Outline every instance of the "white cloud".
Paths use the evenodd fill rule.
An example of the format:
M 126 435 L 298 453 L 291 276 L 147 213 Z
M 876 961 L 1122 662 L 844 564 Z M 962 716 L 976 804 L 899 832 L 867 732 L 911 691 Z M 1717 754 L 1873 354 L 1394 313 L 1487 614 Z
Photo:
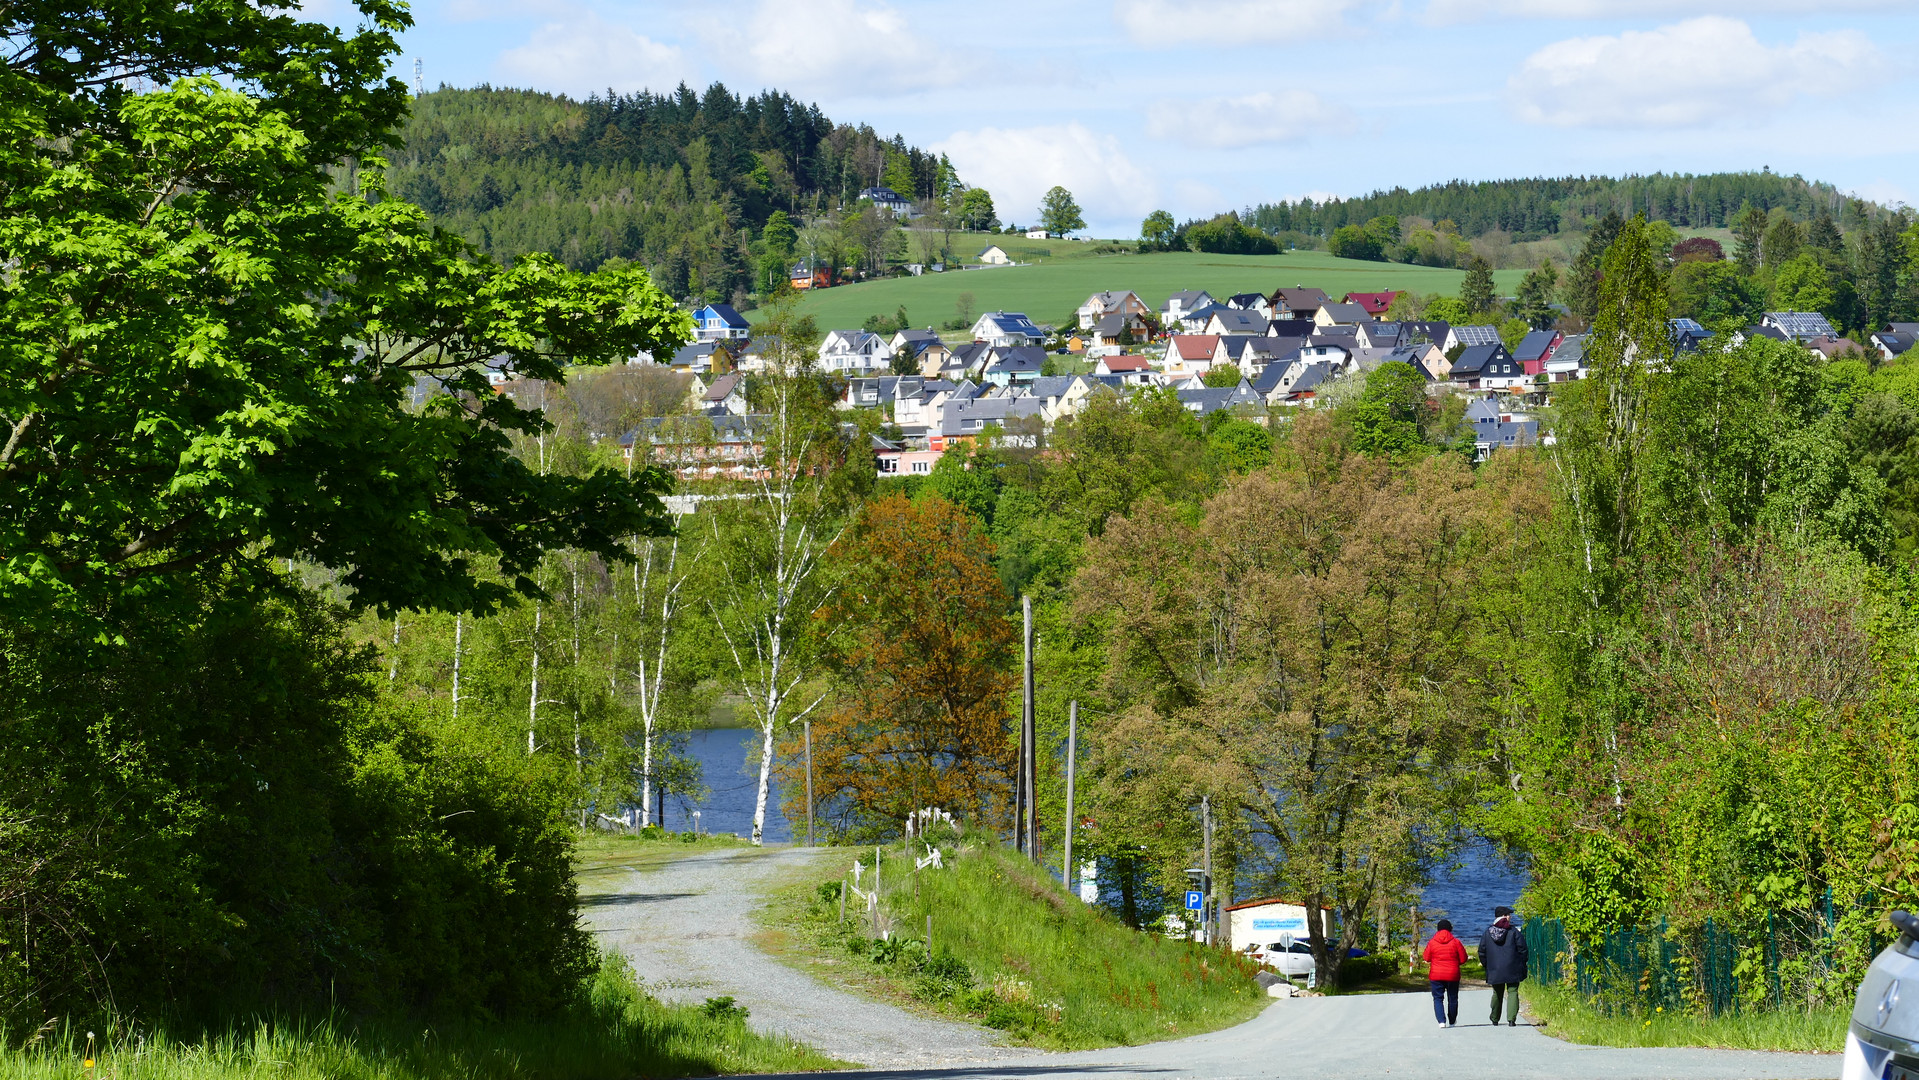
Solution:
M 945 65 L 936 64 L 930 46 L 910 28 L 907 18 L 886 3 L 861 4 L 856 0 L 763 0 L 741 34 L 715 35 L 751 63 L 753 75 L 770 85 L 786 88 L 886 88 L 945 81 Z
M 1234 43 L 1272 48 L 1274 43 L 1343 29 L 1345 12 L 1360 7 L 1359 0 L 1115 0 L 1115 14 L 1138 44 L 1164 47 L 1200 41 L 1213 48 Z
M 1432 0 L 1425 12 L 1428 21 L 1443 23 L 1467 22 L 1505 18 L 1594 19 L 1652 16 L 1669 17 L 1708 14 L 1752 15 L 1759 14 L 1822 14 L 1837 11 L 1889 10 L 1905 6 L 1910 0 Z
M 1155 137 L 1176 140 L 1190 145 L 1225 149 L 1302 140 L 1330 125 L 1347 125 L 1353 119 L 1347 110 L 1311 92 L 1293 90 L 1279 93 L 1261 92 L 1241 97 L 1218 97 L 1192 101 L 1160 101 L 1149 109 L 1148 132 Z
M 1138 217 L 1154 208 L 1158 193 L 1156 183 L 1128 158 L 1116 137 L 1096 133 L 1076 122 L 1061 125 L 1014 129 L 989 128 L 958 132 L 930 148 L 949 155 L 962 180 L 991 192 L 999 217 L 1006 222 L 1036 222 L 1041 195 L 1057 184 L 1070 190 L 1095 229 Z
M 503 52 L 495 66 L 503 77 L 542 89 L 582 96 L 609 89 L 624 93 L 650 89 L 656 92 L 670 91 L 683 80 L 698 85 L 698 75 L 677 46 L 656 42 L 624 26 L 610 24 L 591 12 L 541 26 L 526 44 Z
M 1885 67 L 1881 54 L 1864 35 L 1854 31 L 1801 34 L 1792 44 L 1763 45 L 1743 20 L 1707 15 L 1651 30 L 1568 39 L 1548 45 L 1529 56 L 1507 83 L 1508 98 L 1519 117 L 1529 122 L 1564 127 L 1637 128 L 1689 128 L 1753 119 L 1807 96 L 1826 96 L 1859 88 Z

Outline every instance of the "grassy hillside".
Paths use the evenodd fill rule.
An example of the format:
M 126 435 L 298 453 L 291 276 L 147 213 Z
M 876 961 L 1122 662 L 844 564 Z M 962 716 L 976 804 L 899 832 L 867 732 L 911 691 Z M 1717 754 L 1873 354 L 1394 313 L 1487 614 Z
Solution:
M 1131 288 L 1156 308 L 1174 291 L 1202 288 L 1217 296 L 1295 286 L 1319 287 L 1335 297 L 1350 291 L 1408 290 L 1423 293 L 1457 294 L 1464 271 L 1400 264 L 1342 259 L 1323 252 L 1297 251 L 1275 256 L 1210 255 L 1187 252 L 1097 256 L 1086 254 L 1094 245 L 1067 241 L 1019 241 L 1019 249 L 997 237 L 967 237 L 973 252 L 994 241 L 1019 258 L 1038 257 L 1035 265 L 951 272 L 914 278 L 892 278 L 823 290 L 804 299 L 802 311 L 813 315 L 822 329 L 856 328 L 871 314 L 891 315 L 903 305 L 914 325 L 937 325 L 954 317 L 961 294 L 972 293 L 974 311 L 1021 310 L 1037 321 L 1060 324 L 1094 291 Z M 1514 269 L 1495 272 L 1496 288 L 1509 296 L 1525 273 Z M 1028 256 L 1034 248 L 1051 249 L 1052 255 Z
M 943 868 L 914 872 L 906 850 L 892 846 L 882 864 L 883 902 L 878 929 L 891 940 L 876 938 L 874 923 L 856 897 L 840 920 L 839 889 L 856 858 L 871 863 L 872 849 L 854 849 L 818 863 L 815 879 L 792 888 L 769 910 L 768 945 L 821 976 L 905 1005 L 1002 1029 L 1013 1042 L 1060 1050 L 1136 1044 L 1216 1030 L 1248 1019 L 1268 1000 L 1254 982 L 1251 965 L 1223 953 L 1129 929 L 1107 914 L 1066 895 L 1059 885 L 988 839 L 940 845 L 949 858 Z M 923 941 L 931 915 L 933 951 L 928 955 Z

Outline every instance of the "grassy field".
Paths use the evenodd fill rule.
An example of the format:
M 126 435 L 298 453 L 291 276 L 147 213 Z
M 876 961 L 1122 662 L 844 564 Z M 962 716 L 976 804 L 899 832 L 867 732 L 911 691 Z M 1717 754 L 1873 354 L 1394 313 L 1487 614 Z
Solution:
M 1838 1052 L 1842 1046 L 1851 1009 L 1841 1006 L 1807 1013 L 1793 1011 L 1763 1012 L 1706 1017 L 1658 1012 L 1636 1016 L 1602 1016 L 1585 1004 L 1574 991 L 1527 982 L 1521 988 L 1521 998 L 1527 1010 L 1551 1035 L 1578 1044 L 1629 1047 L 1694 1047 L 1811 1052 Z
M 1216 1030 L 1249 1019 L 1268 1001 L 1253 981 L 1251 965 L 1220 953 L 1128 929 L 1109 916 L 1066 895 L 1059 885 L 985 839 L 943 845 L 945 868 L 913 872 L 906 850 L 893 846 L 882 864 L 884 899 L 877 935 L 862 902 L 854 899 L 841 922 L 838 889 L 856 857 L 872 860 L 872 849 L 857 849 L 818 862 L 813 877 L 783 890 L 765 916 L 770 931 L 762 938 L 775 952 L 823 977 L 895 1003 L 1003 1029 L 1013 1042 L 1058 1050 L 1130 1045 Z M 931 915 L 933 948 L 929 956 L 924 940 Z
M 1093 247 L 1073 241 L 1020 241 L 1058 254 L 1040 257 L 1038 264 L 885 279 L 822 290 L 805 297 L 800 310 L 814 316 L 821 329 L 857 328 L 872 314 L 890 315 L 903 306 L 914 326 L 938 325 L 956 317 L 960 295 L 971 293 L 974 313 L 995 310 L 1023 311 L 1036 321 L 1063 325 L 1091 293 L 1104 290 L 1131 289 L 1156 308 L 1174 291 L 1203 288 L 1217 297 L 1251 291 L 1270 292 L 1278 287 L 1317 286 L 1336 298 L 1350 291 L 1400 290 L 1455 295 L 1464 276 L 1464 271 L 1337 258 L 1323 252 L 1290 252 L 1275 256 L 1207 255 L 1187 252 L 1096 256 L 1068 250 Z M 1513 269 L 1495 271 L 1496 288 L 1509 296 L 1525 273 Z

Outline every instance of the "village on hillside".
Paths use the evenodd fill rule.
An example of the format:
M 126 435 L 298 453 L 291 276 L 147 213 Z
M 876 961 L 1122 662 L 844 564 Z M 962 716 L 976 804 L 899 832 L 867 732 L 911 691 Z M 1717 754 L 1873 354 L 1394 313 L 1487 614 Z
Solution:
M 889 335 L 859 328 L 826 331 L 812 360 L 819 373 L 837 377 L 841 409 L 879 409 L 889 420 L 871 446 L 881 476 L 927 474 L 946 451 L 983 440 L 1031 446 L 1098 395 L 1127 396 L 1150 390 L 1169 392 L 1202 421 L 1220 414 L 1272 426 L 1297 409 L 1320 406 L 1383 365 L 1403 362 L 1425 379 L 1431 397 L 1461 395 L 1479 459 L 1505 448 L 1550 442 L 1535 413 L 1550 402 L 1553 386 L 1588 376 L 1587 334 L 1536 328 L 1514 341 L 1502 340 L 1501 327 L 1391 318 L 1401 292 L 1348 293 L 1336 299 L 1318 288 L 1297 287 L 1219 297 L 1200 290 L 1175 292 L 1154 306 L 1132 290 L 1103 291 L 1087 297 L 1071 326 L 1040 325 L 1019 311 L 980 314 L 966 342 L 949 342 L 931 329 L 901 329 Z M 760 458 L 755 434 L 763 424 L 750 407 L 746 380 L 779 364 L 779 340 L 760 334 L 729 304 L 708 304 L 695 312 L 696 338 L 663 363 L 690 378 L 686 405 L 697 424 L 657 417 L 621 438 L 625 455 L 644 438 L 686 478 L 740 477 Z M 1828 357 L 1859 348 L 1818 313 L 1781 311 L 1737 333 L 1794 342 Z M 1903 354 L 1919 332 L 1919 324 L 1899 323 L 1870 337 L 1871 347 L 1885 360 Z M 1713 335 L 1696 320 L 1672 319 L 1669 326 L 1677 350 L 1694 350 Z

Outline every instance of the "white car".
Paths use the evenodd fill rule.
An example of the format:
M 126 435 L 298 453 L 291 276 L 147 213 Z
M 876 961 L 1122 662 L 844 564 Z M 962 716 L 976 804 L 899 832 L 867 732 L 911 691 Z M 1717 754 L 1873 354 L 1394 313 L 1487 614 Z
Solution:
M 1307 976 L 1317 970 L 1309 942 L 1295 941 L 1288 945 L 1281 942 L 1252 945 L 1248 951 L 1254 962 L 1270 967 L 1280 974 L 1290 978 Z

